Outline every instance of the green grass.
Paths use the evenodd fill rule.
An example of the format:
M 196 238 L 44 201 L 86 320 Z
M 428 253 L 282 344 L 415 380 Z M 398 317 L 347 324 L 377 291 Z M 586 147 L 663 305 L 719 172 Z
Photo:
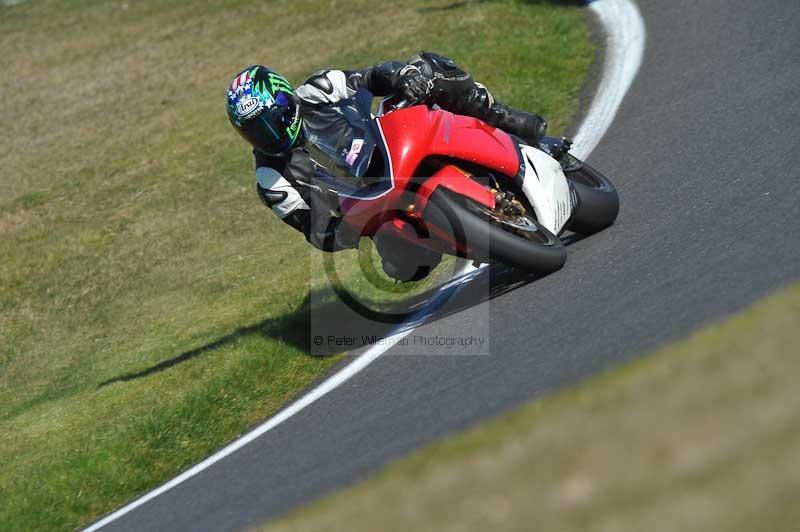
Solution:
M 368 531 L 527 531 L 531 530 L 592 531 L 795 531 L 800 529 L 800 394 L 796 391 L 800 365 L 797 327 L 800 322 L 800 284 L 796 284 L 748 309 L 667 348 L 596 377 L 580 385 L 532 403 L 461 435 L 449 437 L 401 460 L 362 483 L 329 496 L 261 530 L 265 532 Z
M 300 235 L 265 211 L 253 192 L 252 156 L 229 126 L 223 107 L 224 87 L 237 69 L 256 62 L 269 64 L 297 83 L 318 67 L 355 68 L 390 58 L 404 58 L 424 47 L 452 55 L 507 102 L 546 114 L 556 134 L 568 125 L 593 52 L 581 11 L 545 3 L 466 2 L 443 9 L 451 2 L 311 2 L 155 1 L 121 2 L 32 0 L 0 10 L 0 259 L 0 530 L 61 530 L 84 524 L 154 486 L 202 458 L 271 413 L 330 369 L 341 357 L 309 357 L 309 296 L 326 282 L 309 276 L 310 249 Z M 359 259 L 348 253 L 353 271 Z

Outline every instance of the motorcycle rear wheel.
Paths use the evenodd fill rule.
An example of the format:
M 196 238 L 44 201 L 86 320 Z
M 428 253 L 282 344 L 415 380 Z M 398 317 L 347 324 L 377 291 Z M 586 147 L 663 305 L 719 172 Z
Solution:
M 588 235 L 596 233 L 612 225 L 616 219 L 619 211 L 619 200 L 617 191 L 612 182 L 592 167 L 567 153 L 562 157 L 561 162 L 565 175 L 571 184 L 579 200 L 578 204 L 566 228 L 577 233 Z
M 467 198 L 443 189 L 438 189 L 433 192 L 423 215 L 426 221 L 445 231 L 449 231 L 456 242 L 469 251 L 468 258 L 481 261 L 489 260 L 504 263 L 523 270 L 542 275 L 547 275 L 560 269 L 566 261 L 566 251 L 559 239 L 544 227 L 531 215 L 527 213 L 516 217 L 503 215 Z

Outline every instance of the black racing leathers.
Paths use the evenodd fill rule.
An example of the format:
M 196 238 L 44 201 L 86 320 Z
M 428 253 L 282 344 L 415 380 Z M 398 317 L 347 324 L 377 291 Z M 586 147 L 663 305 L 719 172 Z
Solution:
M 408 62 L 390 61 L 358 71 L 327 70 L 316 72 L 296 89 L 306 127 L 312 127 L 323 119 L 325 107 L 345 98 L 353 96 L 359 88 L 365 88 L 377 96 L 401 95 L 403 88 L 403 76 L 411 69 L 419 72 L 429 80 L 424 103 L 433 104 L 452 112 L 476 117 L 532 143 L 536 142 L 544 135 L 546 123 L 541 116 L 512 109 L 496 102 L 490 92 L 448 58 L 427 51 L 411 57 Z M 302 141 L 288 155 L 278 158 L 272 157 L 255 150 L 257 190 L 263 202 L 288 224 L 302 232 L 312 245 L 325 251 L 334 251 L 357 246 L 358 236 L 351 233 L 340 222 L 335 199 L 329 198 L 313 186 L 314 165 Z

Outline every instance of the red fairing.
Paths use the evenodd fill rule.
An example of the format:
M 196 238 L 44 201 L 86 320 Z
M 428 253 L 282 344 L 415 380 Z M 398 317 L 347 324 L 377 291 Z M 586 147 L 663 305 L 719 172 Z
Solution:
M 471 178 L 470 174 L 459 166 L 459 161 L 470 162 L 513 178 L 517 175 L 520 163 L 516 146 L 508 134 L 479 120 L 420 105 L 395 111 L 377 119 L 391 162 L 391 189 L 368 199 L 342 198 L 340 204 L 346 222 L 365 236 L 374 235 L 376 231 L 395 231 L 398 237 L 413 241 L 407 219 L 423 212 L 433 191 L 439 188 L 443 188 L 491 208 L 495 207 L 495 199 L 490 190 Z M 430 156 L 445 156 L 454 160 L 452 164 L 445 164 L 434 174 L 414 187 L 413 197 L 408 197 L 408 188 L 422 160 Z M 442 251 L 454 254 L 456 244 L 444 237 L 435 241 L 416 244 L 426 246 L 435 244 Z
M 437 188 L 443 188 L 469 198 L 476 202 L 484 205 L 491 209 L 495 208 L 495 197 L 488 189 L 477 182 L 467 173 L 456 165 L 446 165 L 421 184 L 417 192 L 417 206 L 420 211 L 424 211 L 430 197 Z
M 394 176 L 402 178 L 411 177 L 423 159 L 430 155 L 440 155 L 475 163 L 511 177 L 516 176 L 520 163 L 515 145 L 508 134 L 477 119 L 454 114 L 443 110 L 433 110 L 421 105 L 391 113 L 379 119 L 381 127 L 389 145 Z

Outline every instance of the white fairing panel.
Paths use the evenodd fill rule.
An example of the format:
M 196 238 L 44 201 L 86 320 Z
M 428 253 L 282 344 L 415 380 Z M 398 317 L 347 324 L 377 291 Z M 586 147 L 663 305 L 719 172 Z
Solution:
M 544 152 L 530 146 L 520 145 L 525 165 L 525 173 L 522 185 L 522 189 L 534 209 L 537 218 L 540 223 L 555 235 L 559 234 L 572 212 L 572 202 L 568 183 L 559 162 L 554 159 Z

